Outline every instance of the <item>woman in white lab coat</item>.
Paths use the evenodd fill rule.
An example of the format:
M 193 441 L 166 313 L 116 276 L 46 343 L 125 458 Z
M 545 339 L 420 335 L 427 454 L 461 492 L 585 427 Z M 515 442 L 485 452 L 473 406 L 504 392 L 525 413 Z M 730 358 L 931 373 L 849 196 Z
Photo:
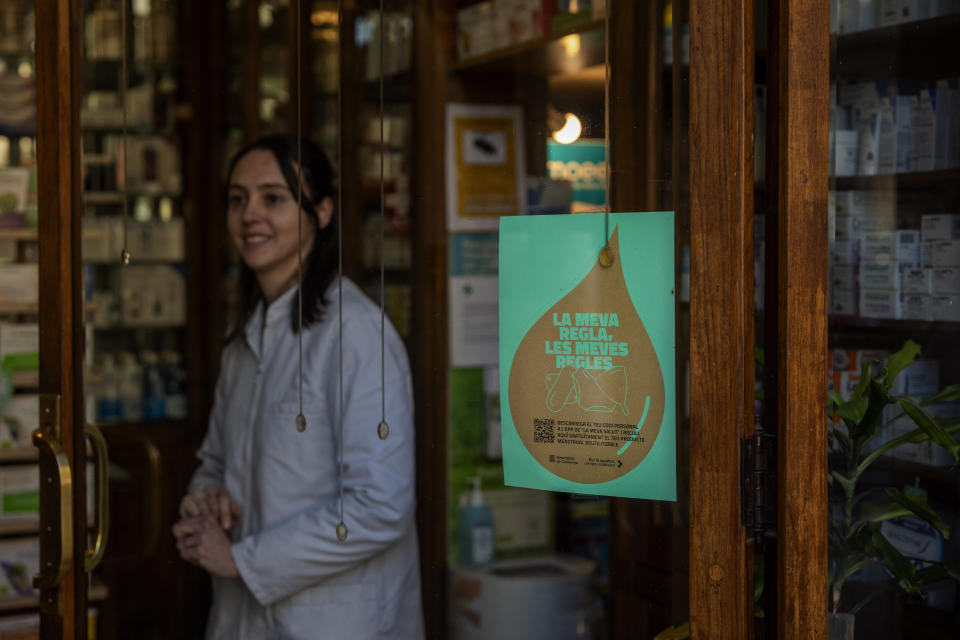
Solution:
M 297 209 L 297 139 L 289 136 L 268 136 L 249 145 L 236 154 L 228 174 L 227 219 L 230 236 L 242 260 L 237 320 L 224 348 L 209 429 L 198 455 L 201 463 L 180 506 L 181 519 L 173 529 L 182 558 L 205 568 L 213 578 L 213 603 L 207 629 L 208 639 L 283 638 L 310 639 L 419 638 L 423 637 L 417 540 L 414 518 L 414 440 L 410 375 L 404 345 L 388 321 L 385 332 L 384 379 L 381 384 L 381 313 L 350 280 L 337 278 L 337 238 L 332 169 L 322 151 L 304 140 L 301 150 L 303 177 L 302 209 Z M 377 437 L 381 413 L 381 385 L 384 389 L 388 438 Z M 302 331 L 298 319 L 299 252 L 302 257 Z M 341 511 L 348 533 L 344 542 L 337 539 Z M 297 430 L 301 391 L 306 430 Z M 340 368 L 340 314 L 342 307 L 342 378 Z M 302 338 L 302 388 L 299 379 Z M 342 440 L 340 415 L 342 379 Z

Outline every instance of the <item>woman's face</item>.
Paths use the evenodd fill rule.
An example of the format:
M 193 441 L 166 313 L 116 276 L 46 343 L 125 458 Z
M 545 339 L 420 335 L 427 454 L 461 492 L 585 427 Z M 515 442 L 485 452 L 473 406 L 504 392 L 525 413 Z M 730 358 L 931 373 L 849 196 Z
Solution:
M 239 159 L 231 175 L 228 190 L 228 231 L 244 263 L 254 272 L 265 296 L 271 301 L 282 293 L 296 280 L 298 266 L 298 249 L 305 259 L 314 243 L 316 219 L 302 212 L 298 207 L 295 196 L 290 190 L 273 153 L 263 150 L 253 150 Z M 329 216 L 318 210 L 323 227 L 329 222 Z M 298 219 L 302 225 L 299 235 L 301 240 L 298 248 Z

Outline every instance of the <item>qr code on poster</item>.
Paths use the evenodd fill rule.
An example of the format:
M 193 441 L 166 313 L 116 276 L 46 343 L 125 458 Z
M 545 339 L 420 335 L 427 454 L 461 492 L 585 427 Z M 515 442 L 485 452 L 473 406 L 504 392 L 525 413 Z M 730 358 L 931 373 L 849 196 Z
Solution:
M 555 434 L 554 430 L 555 422 L 553 419 L 538 419 L 534 418 L 534 443 L 553 443 L 555 440 Z

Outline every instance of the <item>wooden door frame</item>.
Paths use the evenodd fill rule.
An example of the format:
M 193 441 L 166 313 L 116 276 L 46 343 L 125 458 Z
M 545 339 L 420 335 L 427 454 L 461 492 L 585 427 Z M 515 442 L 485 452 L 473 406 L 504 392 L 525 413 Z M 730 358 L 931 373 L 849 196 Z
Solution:
M 85 442 L 83 434 L 82 357 L 83 334 L 80 277 L 80 228 L 81 140 L 78 134 L 80 105 L 79 76 L 81 19 L 79 0 L 36 0 L 36 35 L 38 206 L 40 338 L 39 382 L 40 394 L 59 396 L 60 441 L 70 461 L 72 472 L 74 513 L 85 513 Z M 86 517 L 74 518 L 74 555 L 71 568 L 58 588 L 45 589 L 40 592 L 41 638 L 51 640 L 86 637 L 86 574 L 84 569 L 86 534 Z M 41 492 L 41 532 L 51 525 L 56 529 L 59 516 L 58 504 L 50 505 L 50 492 Z M 48 456 L 41 456 L 41 478 L 56 474 L 48 465 Z M 41 544 L 41 568 L 47 564 L 45 545 Z
M 827 638 L 827 417 L 825 388 L 828 372 L 828 248 L 827 225 L 830 37 L 829 33 L 829 3 L 798 0 L 775 0 L 772 5 L 776 68 L 770 67 L 769 75 L 775 76 L 777 110 L 767 112 L 777 119 L 776 176 L 778 222 L 776 233 L 777 275 L 776 322 L 777 329 L 776 388 L 790 392 L 777 394 L 778 488 L 777 547 L 777 637 L 786 640 Z
M 690 0 L 690 80 L 691 300 L 690 388 L 691 392 L 691 501 L 690 582 L 691 638 L 739 640 L 753 636 L 753 550 L 747 544 L 741 513 L 741 441 L 753 431 L 754 382 L 753 127 L 754 55 L 753 0 Z

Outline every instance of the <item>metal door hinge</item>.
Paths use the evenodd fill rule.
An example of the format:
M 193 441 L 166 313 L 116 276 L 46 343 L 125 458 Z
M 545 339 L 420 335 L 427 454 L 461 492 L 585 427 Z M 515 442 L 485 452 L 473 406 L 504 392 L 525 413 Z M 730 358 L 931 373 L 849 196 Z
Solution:
M 741 467 L 743 475 L 742 514 L 743 525 L 747 530 L 748 539 L 760 543 L 776 528 L 776 508 L 777 488 L 776 471 L 777 467 L 776 452 L 776 441 L 774 435 L 758 432 L 742 441 L 742 463 Z

